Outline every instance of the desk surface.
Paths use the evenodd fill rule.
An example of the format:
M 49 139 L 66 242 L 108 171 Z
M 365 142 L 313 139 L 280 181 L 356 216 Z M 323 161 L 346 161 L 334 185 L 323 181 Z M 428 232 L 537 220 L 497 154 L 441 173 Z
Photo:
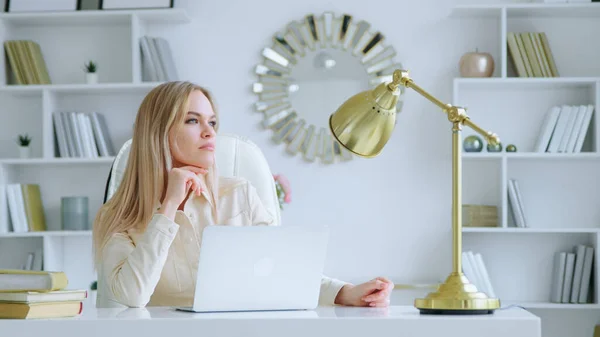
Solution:
M 61 337 L 81 337 L 83 330 L 86 337 L 96 336 L 111 337 L 138 335 L 163 337 L 190 331 L 202 331 L 204 336 L 216 335 L 221 336 L 297 336 L 360 336 L 399 332 L 406 333 L 405 336 L 420 336 L 424 337 L 443 336 L 480 337 L 484 332 L 487 337 L 541 337 L 541 323 L 540 318 L 520 308 L 501 309 L 490 315 L 441 316 L 437 315 L 420 315 L 417 309 L 410 306 L 392 306 L 388 308 L 323 307 L 308 311 L 279 311 L 224 313 L 197 313 L 183 312 L 167 307 L 132 308 L 124 309 L 97 309 L 88 306 L 79 317 L 64 319 L 36 320 L 0 320 L 0 328 L 10 336 L 29 336 L 40 335 L 56 329 L 61 331 Z

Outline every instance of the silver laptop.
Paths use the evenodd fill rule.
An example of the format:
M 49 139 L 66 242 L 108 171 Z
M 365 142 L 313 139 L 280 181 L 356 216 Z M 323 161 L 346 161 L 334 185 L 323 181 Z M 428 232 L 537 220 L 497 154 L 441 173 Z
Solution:
M 251 311 L 274 310 L 309 310 L 317 308 L 326 254 L 328 235 L 328 227 L 315 227 L 307 228 L 296 226 L 250 226 L 246 227 L 226 226 L 209 226 L 204 229 L 202 239 L 193 307 L 177 307 L 176 309 L 195 312 Z

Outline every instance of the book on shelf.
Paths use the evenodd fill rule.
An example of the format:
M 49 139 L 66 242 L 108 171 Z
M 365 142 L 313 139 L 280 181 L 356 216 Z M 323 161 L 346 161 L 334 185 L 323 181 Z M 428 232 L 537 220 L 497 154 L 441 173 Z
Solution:
M 487 268 L 483 260 L 482 254 L 471 251 L 464 251 L 462 254 L 462 264 L 463 272 L 471 284 L 475 285 L 478 291 L 486 293 L 488 297 L 495 298 L 496 296 L 494 289 L 491 282 Z
M 8 63 L 7 69 L 9 73 L 7 84 L 17 84 L 21 85 L 36 84 L 51 84 L 51 80 L 47 68 L 41 49 L 38 43 L 30 40 L 8 40 L 4 42 L 4 49 Z
M 513 223 L 518 227 L 524 228 L 528 227 L 527 220 L 524 207 L 523 199 L 518 181 L 515 179 L 508 179 L 507 184 L 508 201 L 512 211 L 511 214 L 513 219 Z
M 38 231 L 45 231 L 47 227 L 45 215 L 41 195 L 39 184 L 27 184 L 11 183 L 4 186 L 10 219 L 10 223 L 5 220 L 0 227 L 0 233 L 15 232 L 20 233 Z
M 538 137 L 535 145 L 534 152 L 563 153 L 581 153 L 585 140 L 589 130 L 594 109 L 593 105 L 589 104 L 587 105 L 568 105 L 552 106 L 547 113 L 540 129 Z
M 179 79 L 178 73 L 171 51 L 168 41 L 165 38 L 157 37 L 144 36 L 140 38 L 141 59 L 142 67 L 142 81 L 173 81 Z
M 511 57 L 513 67 L 518 77 L 558 77 L 559 75 L 549 43 L 547 36 L 544 32 L 507 32 L 507 41 L 508 51 Z
M 22 319 L 70 317 L 79 315 L 83 309 L 83 304 L 88 294 L 86 290 L 72 289 L 67 289 L 68 279 L 64 272 L 56 271 L 27 271 L 8 269 L 0 270 L 0 318 Z
M 594 248 L 590 246 L 579 244 L 571 251 L 561 251 L 555 253 L 553 263 L 551 292 L 550 297 L 550 301 L 554 303 L 590 303 L 592 291 L 590 288 L 592 275 L 593 264 Z
M 102 114 L 97 112 L 85 113 L 84 112 L 53 112 L 53 117 L 55 148 L 55 156 L 60 157 L 75 157 L 94 158 L 110 156 L 114 156 L 115 152 L 105 120 Z

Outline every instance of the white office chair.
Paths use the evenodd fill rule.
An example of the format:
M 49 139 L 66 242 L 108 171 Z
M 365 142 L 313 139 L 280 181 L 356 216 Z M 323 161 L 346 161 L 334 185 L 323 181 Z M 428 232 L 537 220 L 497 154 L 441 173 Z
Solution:
M 264 155 L 258 146 L 246 138 L 241 136 L 230 134 L 217 134 L 216 159 L 220 176 L 228 176 L 241 177 L 247 179 L 255 187 L 262 202 L 267 209 L 273 216 L 277 224 L 281 224 L 281 214 L 274 181 L 272 173 Z M 110 171 L 105 191 L 104 203 L 114 194 L 120 183 L 124 173 L 131 144 L 131 139 L 126 141 L 117 154 Z
M 246 138 L 240 136 L 229 134 L 219 134 L 217 137 L 216 156 L 217 165 L 221 176 L 231 176 L 242 177 L 248 180 L 256 189 L 261 201 L 274 218 L 277 224 L 281 224 L 281 214 L 274 181 L 273 176 L 265 157 L 259 147 Z M 104 202 L 110 199 L 117 189 L 122 179 L 124 173 L 131 144 L 131 139 L 126 141 L 117 154 L 110 171 L 106 185 L 105 191 Z M 105 287 L 98 285 L 98 297 L 102 296 L 101 292 Z

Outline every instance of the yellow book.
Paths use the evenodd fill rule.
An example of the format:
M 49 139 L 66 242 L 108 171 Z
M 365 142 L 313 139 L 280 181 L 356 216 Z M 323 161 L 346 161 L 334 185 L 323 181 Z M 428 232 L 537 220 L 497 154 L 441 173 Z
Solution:
M 514 64 L 516 72 L 519 77 L 528 77 L 526 69 L 521 55 L 519 49 L 515 36 L 515 33 L 509 31 L 507 35 L 507 40 L 508 50 L 510 54 Z
M 42 74 L 43 84 L 51 84 L 51 80 L 49 74 L 45 60 L 42 53 L 40 45 L 38 43 L 34 43 L 34 47 L 36 52 L 36 56 L 38 60 L 38 62 L 41 68 Z
M 13 41 L 5 41 L 4 46 L 9 63 L 10 64 L 10 68 L 14 76 L 16 83 L 20 85 L 25 83 L 18 61 L 18 57 L 16 51 Z
M 545 51 L 545 55 L 548 60 L 548 61 L 551 71 L 553 77 L 559 77 L 559 73 L 556 66 L 550 47 L 546 34 L 544 32 L 540 32 L 540 37 L 544 51 Z
M 46 231 L 46 223 L 39 185 L 35 184 L 21 184 L 21 189 L 23 196 L 26 216 L 29 227 L 29 231 Z
M 533 72 L 531 66 L 531 64 L 527 55 L 521 34 L 517 33 L 515 33 L 515 39 L 517 43 L 518 48 L 525 67 L 527 76 L 524 77 L 533 77 Z
M 0 302 L 0 318 L 5 319 L 25 319 L 48 318 L 52 318 L 73 317 L 81 314 L 83 307 L 83 302 L 79 301 L 65 301 L 63 302 L 50 302 L 28 303 L 16 303 Z
M 599 324 L 595 326 L 594 333 L 593 337 L 600 337 L 600 324 Z
M 530 64 L 533 71 L 533 77 L 543 77 L 539 62 L 538 62 L 530 35 L 527 33 L 520 33 Z
M 18 269 L 0 269 L 0 292 L 22 292 L 26 291 L 43 292 L 62 290 L 66 288 L 68 284 L 68 278 L 64 272 L 22 270 Z
M 33 76 L 33 70 L 30 62 L 28 57 L 25 42 L 26 41 L 20 40 L 15 41 L 17 52 L 18 57 L 21 68 L 25 78 L 25 84 L 34 84 L 35 80 Z
M 25 51 L 26 50 L 28 62 L 32 71 L 32 76 L 34 81 L 33 84 L 41 84 L 41 82 L 40 73 L 35 61 L 35 55 L 32 46 L 32 41 L 26 40 L 27 41 L 23 41 L 24 47 Z
M 10 292 L 0 293 L 0 302 L 34 303 L 41 302 L 53 302 L 76 301 L 84 301 L 88 296 L 87 290 L 80 289 L 82 290 L 61 290 L 46 292 Z

